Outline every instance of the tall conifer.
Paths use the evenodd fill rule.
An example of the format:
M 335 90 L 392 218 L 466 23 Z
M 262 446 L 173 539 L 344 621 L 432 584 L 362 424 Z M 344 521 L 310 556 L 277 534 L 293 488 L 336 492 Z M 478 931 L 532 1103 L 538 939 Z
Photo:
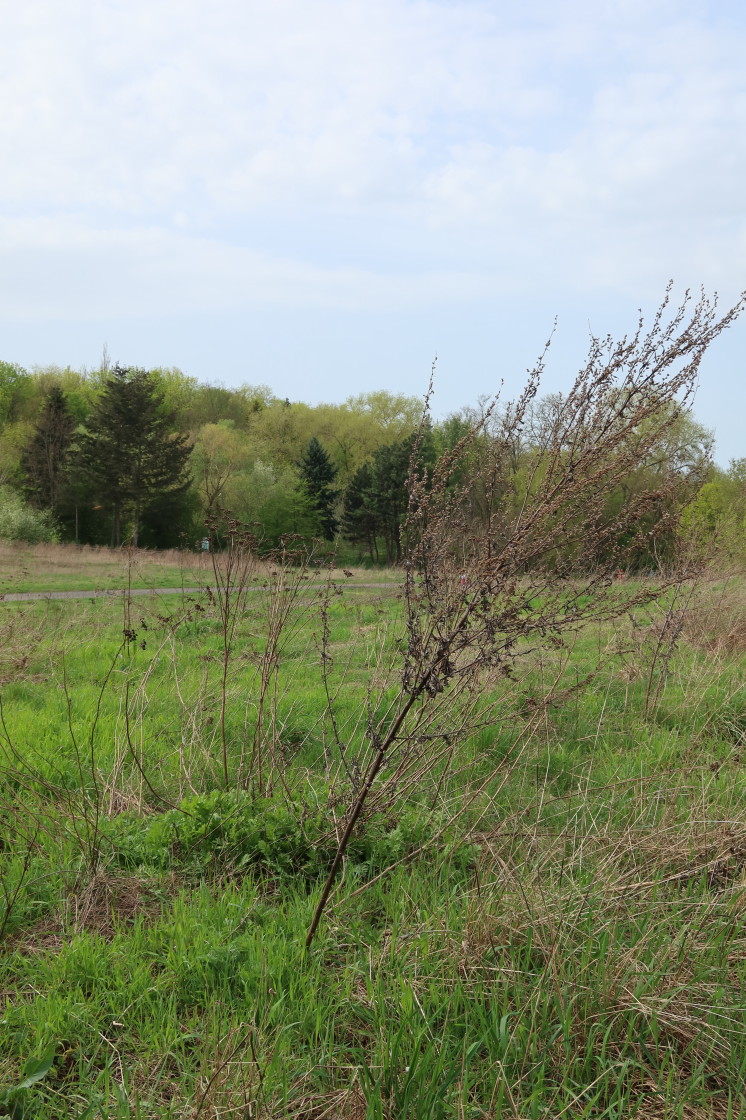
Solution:
M 62 491 L 66 480 L 76 421 L 68 409 L 64 392 L 59 386 L 53 386 L 49 391 L 32 436 L 21 457 L 21 466 L 26 478 L 26 491 L 33 504 L 56 513 Z
M 83 468 L 94 484 L 101 506 L 112 515 L 112 545 L 120 545 L 124 519 L 131 520 L 133 545 L 137 546 L 143 517 L 155 501 L 185 493 L 189 485 L 187 462 L 190 452 L 187 437 L 174 432 L 174 416 L 164 408 L 164 398 L 154 379 L 147 371 L 115 365 L 86 425 L 87 431 L 81 438 L 80 452 Z
M 299 465 L 299 470 L 309 496 L 319 517 L 325 539 L 333 540 L 337 527 L 337 521 L 334 511 L 334 504 L 338 493 L 332 486 L 338 470 L 317 438 L 313 436 Z

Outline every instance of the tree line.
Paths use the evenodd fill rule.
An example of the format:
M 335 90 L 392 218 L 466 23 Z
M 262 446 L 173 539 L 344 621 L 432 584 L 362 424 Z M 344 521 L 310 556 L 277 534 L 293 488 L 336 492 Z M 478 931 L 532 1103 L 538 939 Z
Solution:
M 272 548 L 287 534 L 330 541 L 340 537 L 346 489 L 360 467 L 385 446 L 395 447 L 410 438 L 423 408 L 419 399 L 380 391 L 349 398 L 345 403 L 313 406 L 275 396 L 268 387 L 245 385 L 235 389 L 200 383 L 175 369 L 144 370 L 105 364 L 94 372 L 50 367 L 32 372 L 0 361 L 0 536 L 39 539 L 59 538 L 85 543 L 163 547 L 193 544 L 204 534 L 206 521 L 214 524 L 228 513 L 253 526 L 264 547 Z M 404 484 L 403 475 L 395 481 L 400 491 Z
M 381 391 L 359 395 L 339 404 L 309 405 L 279 397 L 265 386 L 226 387 L 200 383 L 176 369 L 143 370 L 104 363 L 94 372 L 50 367 L 30 371 L 0 361 L 0 538 L 61 539 L 85 543 L 153 547 L 194 546 L 206 530 L 230 515 L 251 526 L 261 548 L 272 549 L 288 534 L 335 544 L 349 559 L 394 564 L 400 559 L 408 496 L 406 480 L 414 474 L 426 482 L 438 463 L 460 446 L 479 415 L 468 407 L 440 422 L 423 422 L 420 399 Z M 614 518 L 623 506 L 674 472 L 681 481 L 678 500 L 686 504 L 683 526 L 694 537 L 721 537 L 733 553 L 740 551 L 746 513 L 746 460 L 735 461 L 726 472 L 710 464 L 712 434 L 684 414 L 666 428 L 666 444 L 647 451 L 635 470 L 620 477 L 598 518 Z M 565 400 L 558 393 L 533 401 L 525 422 L 506 445 L 497 418 L 472 441 L 449 484 L 457 490 L 466 525 L 498 527 L 512 519 L 539 483 L 543 433 L 556 424 Z M 658 564 L 662 557 L 643 554 L 639 566 Z M 645 515 L 656 519 L 663 512 L 650 508 Z M 497 485 L 489 485 L 491 460 Z

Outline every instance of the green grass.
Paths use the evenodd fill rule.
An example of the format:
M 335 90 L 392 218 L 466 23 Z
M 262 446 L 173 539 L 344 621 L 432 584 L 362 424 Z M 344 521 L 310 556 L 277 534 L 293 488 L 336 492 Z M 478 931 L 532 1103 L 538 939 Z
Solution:
M 209 598 L 134 600 L 130 608 L 105 600 L 2 605 L 2 749 L 0 761 L 0 924 L 0 1114 L 38 1118 L 285 1117 L 362 1120 L 714 1118 L 746 1116 L 746 821 L 744 657 L 733 636 L 746 612 L 737 587 L 717 629 L 712 601 L 706 600 L 707 633 L 693 608 L 676 649 L 662 659 L 654 617 L 582 633 L 567 660 L 557 650 L 536 650 L 514 681 L 490 682 L 483 701 L 501 699 L 501 715 L 460 746 L 449 771 L 441 762 L 374 815 L 354 838 L 340 883 L 310 951 L 303 947 L 345 802 L 330 798 L 335 742 L 319 668 L 324 616 L 329 633 L 327 668 L 339 735 L 352 753 L 363 735 L 369 681 L 375 678 L 385 696 L 399 636 L 398 601 L 384 589 L 331 597 L 322 616 L 311 587 L 299 597 L 279 655 L 265 740 L 276 763 L 262 792 L 245 777 L 259 722 L 257 701 L 270 601 L 263 593 L 247 600 L 230 653 L 225 726 L 229 782 L 225 789 L 221 723 L 222 631 Z M 555 703 L 541 704 L 546 681 L 558 678 Z M 592 684 L 572 688 L 600 665 Z
M 29 545 L 19 542 L 0 542 L 0 595 L 26 592 L 146 589 L 193 588 L 215 584 L 211 556 L 195 548 L 162 552 L 64 544 Z M 384 568 L 355 568 L 352 583 L 377 584 L 396 584 L 400 578 L 398 573 Z M 262 566 L 257 565 L 257 575 L 261 574 Z

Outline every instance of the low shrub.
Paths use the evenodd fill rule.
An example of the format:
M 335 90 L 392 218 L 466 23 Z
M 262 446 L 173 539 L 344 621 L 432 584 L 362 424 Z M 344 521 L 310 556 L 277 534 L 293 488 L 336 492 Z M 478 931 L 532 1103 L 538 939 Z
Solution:
M 183 800 L 179 807 L 153 818 L 122 814 L 105 823 L 105 832 L 112 845 L 116 862 L 125 867 L 177 868 L 188 872 L 227 874 L 253 873 L 274 878 L 299 877 L 312 881 L 327 873 L 337 850 L 337 837 L 329 825 L 329 814 L 316 807 L 290 806 L 273 800 L 256 798 L 246 792 L 215 791 Z M 353 838 L 347 854 L 348 865 L 360 877 L 376 873 L 395 861 L 413 853 L 441 828 L 442 822 L 426 811 L 411 807 L 393 819 L 389 817 L 366 822 L 365 829 Z M 471 845 L 455 846 L 455 864 L 466 867 L 473 861 L 474 851 Z
M 2 486 L 0 490 L 0 540 L 13 541 L 21 541 L 33 544 L 45 542 L 54 542 L 58 540 L 58 533 L 52 514 L 46 510 L 38 510 L 26 504 L 19 495 L 8 487 Z

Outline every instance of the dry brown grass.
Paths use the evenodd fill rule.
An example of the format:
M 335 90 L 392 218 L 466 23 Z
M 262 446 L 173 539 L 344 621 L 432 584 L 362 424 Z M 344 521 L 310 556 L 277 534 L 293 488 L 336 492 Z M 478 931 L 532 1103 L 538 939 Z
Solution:
M 743 1044 L 729 1029 L 728 1012 L 743 1005 L 740 967 L 746 953 L 746 941 L 733 936 L 746 906 L 746 806 L 734 806 L 728 820 L 707 820 L 703 805 L 691 804 L 688 819 L 664 819 L 654 828 L 646 820 L 643 791 L 626 827 L 611 826 L 576 832 L 573 826 L 554 834 L 519 824 L 482 840 L 481 886 L 471 897 L 471 916 L 456 942 L 445 924 L 438 934 L 444 956 L 459 959 L 459 974 L 477 995 L 489 989 L 510 988 L 520 977 L 511 968 L 511 946 L 530 943 L 535 962 L 559 994 L 587 990 L 594 998 L 578 1001 L 571 1020 L 578 1051 L 586 1046 L 585 1032 L 599 1020 L 612 1025 L 608 1045 L 621 1056 L 630 1046 L 629 1035 L 615 1036 L 613 1023 L 655 1019 L 663 1045 L 680 1056 L 682 1068 L 701 1062 L 709 1067 L 711 1084 L 725 1092 L 733 1048 Z M 639 1116 L 662 1120 L 672 1115 L 665 1087 L 651 1083 L 639 1086 Z M 702 1109 L 690 1108 L 675 1114 L 698 1120 L 731 1116 L 725 1100 Z M 582 888 L 579 867 L 593 868 L 592 881 Z M 703 960 L 710 961 L 711 980 L 703 981 Z M 693 894 L 689 889 L 693 882 L 705 886 Z M 718 1011 L 719 1019 L 708 1019 L 708 1011 Z
M 42 682 L 48 679 L 45 674 L 31 674 L 30 666 L 35 653 L 42 644 L 49 638 L 50 629 L 54 626 L 44 614 L 25 611 L 21 609 L 0 617 L 0 685 L 5 685 L 21 679 Z
M 715 578 L 703 584 L 694 597 L 685 614 L 683 632 L 688 642 L 696 647 L 715 654 L 738 655 L 746 653 L 746 582 L 742 576 L 727 578 Z
M 194 585 L 204 583 L 211 575 L 210 557 L 201 553 L 174 549 L 161 551 L 121 549 L 113 549 L 101 546 L 66 544 L 43 544 L 31 545 L 20 542 L 0 541 L 0 587 L 11 591 L 15 585 L 32 581 L 41 585 L 46 577 L 52 581 L 51 586 L 57 586 L 60 579 L 85 577 L 91 587 L 102 585 L 113 579 L 121 578 L 131 568 L 133 578 L 147 580 L 148 576 L 167 572 L 173 575 L 179 586 L 178 574 L 182 572 Z
M 124 586 L 196 587 L 214 583 L 213 556 L 199 550 L 181 549 L 157 550 L 122 548 L 114 549 L 103 546 L 46 543 L 34 545 L 0 540 L 0 595 L 20 590 L 54 590 Z M 396 585 L 400 582 L 402 573 L 395 569 L 357 570 L 333 569 L 331 577 L 350 586 Z M 271 566 L 258 558 L 253 564 L 256 577 L 266 576 Z M 330 573 L 325 569 L 318 578 L 326 578 Z M 316 574 L 311 570 L 310 576 L 313 581 Z
M 132 925 L 138 918 L 148 923 L 158 919 L 169 896 L 175 894 L 181 885 L 173 874 L 167 881 L 159 877 L 157 889 L 153 880 L 133 875 L 115 874 L 105 870 L 98 870 L 84 887 L 73 890 L 55 913 L 7 940 L 6 948 L 17 953 L 29 955 L 59 951 L 74 933 L 89 932 L 109 940 L 124 926 Z
M 311 1096 L 288 1111 L 285 1107 L 281 1113 L 275 1110 L 265 1113 L 266 1120 L 365 1120 L 367 1107 L 364 1095 L 354 1080 L 351 1085 L 329 1093 L 322 1098 Z
M 105 938 L 111 938 L 120 926 L 132 924 L 138 917 L 153 920 L 162 912 L 164 880 L 159 879 L 157 892 L 152 880 L 132 875 L 113 875 L 105 870 L 98 870 L 83 890 L 72 895 L 62 916 L 64 924 L 77 932 L 83 931 L 94 932 Z M 168 885 L 173 889 L 175 880 Z

